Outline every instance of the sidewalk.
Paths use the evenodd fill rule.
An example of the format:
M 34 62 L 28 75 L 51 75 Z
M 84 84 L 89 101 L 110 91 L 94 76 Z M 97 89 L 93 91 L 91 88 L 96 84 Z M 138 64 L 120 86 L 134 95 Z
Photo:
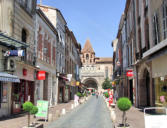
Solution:
M 10 118 L 3 119 L 5 120 L 0 120 L 0 128 L 21 128 L 25 126 L 27 126 L 27 115 L 23 114 L 21 114 L 19 115 L 13 117 L 12 115 Z M 50 107 L 49 110 L 49 114 L 52 114 L 52 118 L 47 122 L 43 121 L 36 121 L 44 124 L 44 128 L 45 127 L 50 123 L 53 121 L 54 121 L 60 117 L 62 109 L 64 108 L 66 109 L 66 113 L 67 112 L 71 111 L 71 104 L 75 103 L 73 102 L 75 101 L 69 101 L 71 102 L 59 104 L 53 107 Z M 34 122 L 34 119 L 32 115 L 31 118 L 31 122 Z
M 141 109 L 139 109 L 134 107 L 130 107 L 132 108 L 126 112 L 127 118 L 127 123 L 130 124 L 130 128 L 143 128 L 145 127 L 144 118 L 144 114 Z M 115 126 L 116 126 L 120 123 L 122 122 L 122 113 L 116 106 L 115 111 L 116 115 L 116 119 Z

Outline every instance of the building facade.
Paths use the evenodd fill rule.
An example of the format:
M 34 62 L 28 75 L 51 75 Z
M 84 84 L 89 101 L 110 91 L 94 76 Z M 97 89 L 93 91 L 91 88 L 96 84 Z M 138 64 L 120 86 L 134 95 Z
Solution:
M 166 22 L 166 17 L 165 19 L 166 14 L 165 10 L 166 6 L 166 0 L 162 0 L 158 1 L 154 0 L 127 0 L 124 12 L 124 23 L 120 22 L 120 27 L 121 25 L 126 26 L 121 29 L 122 33 L 120 33 L 120 28 L 119 26 L 118 34 L 117 38 L 118 38 L 118 45 L 119 43 L 119 39 L 121 36 L 122 47 L 121 49 L 123 57 L 122 58 L 123 66 L 122 67 L 122 71 L 125 71 L 125 76 L 127 80 L 123 82 L 123 85 L 127 85 L 127 89 L 123 88 L 127 93 L 123 95 L 129 97 L 136 107 L 159 106 L 163 106 L 166 102 L 167 97 L 166 96 L 166 71 L 165 67 L 166 63 Z M 118 60 L 117 54 L 119 54 L 119 50 L 117 49 L 113 59 L 116 66 L 117 62 L 117 58 Z M 120 76 L 119 78 L 114 75 L 115 80 L 119 79 L 120 80 L 125 78 Z M 119 44 L 116 49 L 121 48 Z M 115 74 L 116 68 L 114 65 L 114 72 Z M 128 76 L 130 71 L 132 76 Z M 125 27 L 125 33 L 123 32 Z M 124 42 L 124 37 L 126 37 Z M 121 20 L 122 21 L 122 17 Z
M 80 57 L 81 47 L 79 43 L 77 41 L 72 31 L 68 29 L 67 25 L 66 27 L 66 37 L 65 54 L 65 65 L 66 65 L 65 69 L 65 73 L 70 77 L 69 80 L 66 84 L 67 86 L 68 84 L 68 88 L 66 90 L 67 94 L 66 95 L 68 94 L 68 100 L 74 100 L 74 96 L 78 91 L 79 87 L 80 86 L 76 84 L 76 82 L 80 82 L 79 76 L 80 74 L 81 62 Z
M 81 73 L 81 82 L 88 88 L 92 89 L 92 88 L 100 90 L 102 89 L 102 83 L 104 82 L 105 78 L 109 78 L 111 81 L 112 77 L 113 69 L 113 64 L 112 66 L 113 61 L 112 58 L 107 58 L 97 57 L 96 58 L 95 53 L 89 40 L 87 40 L 85 44 L 83 49 L 81 51 L 81 60 L 82 64 Z
M 51 106 L 57 104 L 57 95 L 56 90 L 58 89 L 56 86 L 56 79 L 57 81 L 56 74 L 56 46 L 58 42 L 58 34 L 56 29 L 45 15 L 40 8 L 38 10 L 37 8 L 36 19 L 36 61 L 36 67 L 38 68 L 36 72 L 38 76 L 41 70 L 45 72 L 45 80 L 36 79 L 36 100 L 45 100 L 49 101 L 49 105 Z
M 1 113 L 0 116 L 3 116 L 11 114 L 18 113 L 22 111 L 22 104 L 26 101 L 28 100 L 34 103 L 35 81 L 34 77 L 35 69 L 35 65 L 34 67 L 35 62 L 34 45 L 34 37 L 35 29 L 34 31 L 35 26 L 34 21 L 34 17 L 36 6 L 36 1 L 22 1 L 18 0 L 14 1 L 8 0 L 2 0 L 0 4 L 0 14 L 2 18 L 0 20 L 0 24 L 1 38 L 0 42 L 1 48 L 3 52 L 1 54 L 2 61 L 1 66 L 1 78 L 3 77 L 5 79 L 1 79 L 1 95 L 3 93 L 6 98 L 2 104 L 0 109 Z M 4 63 L 6 66 L 2 65 Z M 13 78 L 14 80 L 11 79 Z

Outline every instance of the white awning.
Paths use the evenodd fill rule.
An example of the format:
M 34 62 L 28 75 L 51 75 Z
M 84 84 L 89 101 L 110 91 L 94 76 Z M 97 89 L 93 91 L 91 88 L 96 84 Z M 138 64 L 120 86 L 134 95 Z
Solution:
M 0 72 L 0 81 L 9 82 L 15 82 L 20 83 L 20 80 L 17 76 L 9 74 L 4 72 Z

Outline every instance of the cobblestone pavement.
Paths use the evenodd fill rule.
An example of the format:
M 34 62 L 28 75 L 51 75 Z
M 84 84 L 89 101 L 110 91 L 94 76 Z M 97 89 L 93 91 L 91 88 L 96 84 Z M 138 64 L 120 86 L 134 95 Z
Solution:
M 20 114 L 16 116 L 12 116 L 8 118 L 1 119 L 0 122 L 0 128 L 24 128 L 22 127 L 27 126 L 27 115 L 23 114 Z M 59 104 L 53 107 L 50 107 L 49 109 L 49 113 L 53 114 L 52 115 L 52 118 L 48 121 L 50 122 L 41 121 L 37 121 L 37 119 L 34 119 L 32 115 L 31 118 L 31 122 L 35 122 L 33 121 L 35 120 L 40 123 L 44 124 L 45 127 L 47 127 L 47 125 L 53 121 L 57 120 L 59 117 L 62 109 L 64 108 L 66 109 L 66 113 L 67 112 L 71 111 L 71 105 L 73 102 L 74 101 L 69 101 L 71 102 Z
M 110 118 L 110 113 L 102 97 L 100 97 L 97 99 L 96 100 L 95 96 L 93 96 L 84 104 L 83 104 L 73 111 L 64 116 L 60 118 L 56 121 L 52 123 L 47 126 L 49 128 L 112 128 L 112 122 Z

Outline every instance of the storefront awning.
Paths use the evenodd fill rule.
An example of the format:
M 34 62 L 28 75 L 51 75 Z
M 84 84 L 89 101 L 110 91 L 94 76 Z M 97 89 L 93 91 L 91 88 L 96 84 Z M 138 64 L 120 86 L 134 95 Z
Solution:
M 18 48 L 25 47 L 25 48 L 29 46 L 30 45 L 28 45 L 25 43 L 17 40 L 4 34 L 0 32 L 0 40 L 1 44 L 3 44 L 5 46 L 9 47 L 13 47 Z
M 18 77 L 14 75 L 9 74 L 4 72 L 0 72 L 0 81 L 9 82 L 15 82 L 19 83 L 20 81 Z

